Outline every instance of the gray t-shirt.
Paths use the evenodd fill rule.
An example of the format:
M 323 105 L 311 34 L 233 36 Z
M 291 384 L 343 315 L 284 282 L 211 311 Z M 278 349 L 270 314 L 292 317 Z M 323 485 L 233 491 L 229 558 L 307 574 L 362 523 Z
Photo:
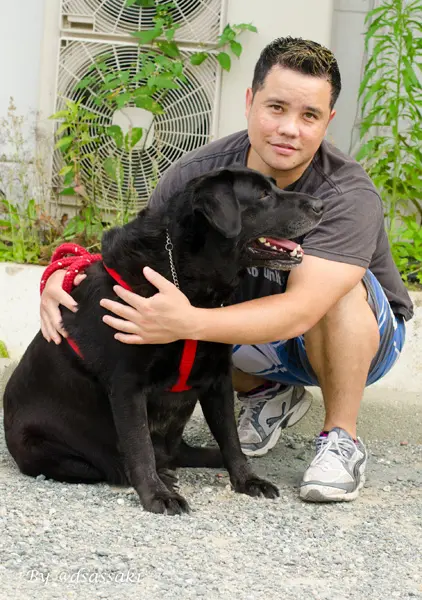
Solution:
M 298 240 L 307 254 L 331 260 L 360 266 L 371 270 L 382 285 L 394 313 L 403 316 L 408 321 L 413 315 L 413 305 L 392 258 L 384 223 L 382 200 L 372 182 L 362 167 L 354 160 L 341 152 L 328 142 L 323 141 L 312 162 L 299 180 L 285 189 L 303 192 L 324 200 L 324 213 L 321 223 L 310 232 Z M 168 202 L 173 194 L 182 190 L 188 181 L 211 170 L 236 164 L 246 165 L 248 151 L 250 144 L 247 131 L 241 131 L 213 142 L 185 155 L 165 172 L 151 197 L 149 205 L 158 206 Z

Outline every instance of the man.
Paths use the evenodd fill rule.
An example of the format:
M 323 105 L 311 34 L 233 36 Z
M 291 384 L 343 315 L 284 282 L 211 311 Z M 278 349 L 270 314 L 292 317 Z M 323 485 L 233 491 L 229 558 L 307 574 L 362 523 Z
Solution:
M 234 384 L 242 405 L 238 430 L 243 451 L 250 456 L 263 455 L 276 444 L 282 428 L 294 424 L 307 412 L 311 397 L 303 385 L 319 385 L 322 390 L 326 412 L 324 426 L 316 442 L 316 456 L 304 474 L 300 489 L 301 499 L 312 501 L 354 500 L 363 485 L 367 454 L 364 445 L 356 436 L 356 421 L 365 386 L 379 379 L 393 366 L 403 346 L 405 334 L 404 321 L 412 317 L 412 304 L 393 261 L 384 227 L 382 202 L 371 181 L 360 166 L 324 140 L 327 127 L 335 115 L 334 106 L 341 88 L 338 66 L 332 53 L 315 42 L 281 37 L 264 49 L 255 68 L 252 86 L 246 93 L 246 113 L 248 129 L 219 140 L 186 155 L 167 171 L 152 195 L 151 204 L 165 203 L 192 178 L 216 168 L 240 163 L 274 178 L 280 188 L 309 193 L 324 200 L 324 215 L 320 224 L 300 240 L 305 253 L 302 263 L 285 277 L 269 270 L 250 269 L 235 305 L 209 310 L 192 307 L 186 297 L 171 283 L 150 269 L 145 268 L 144 274 L 160 292 L 147 300 L 117 286 L 117 293 L 129 306 L 106 300 L 101 304 L 116 315 L 104 317 L 104 321 L 117 330 L 116 338 L 125 343 L 166 343 L 179 339 L 188 338 L 233 344 Z M 44 291 L 41 310 L 44 337 L 59 342 L 60 323 L 57 302 L 71 307 L 74 301 L 51 282 L 50 291 Z

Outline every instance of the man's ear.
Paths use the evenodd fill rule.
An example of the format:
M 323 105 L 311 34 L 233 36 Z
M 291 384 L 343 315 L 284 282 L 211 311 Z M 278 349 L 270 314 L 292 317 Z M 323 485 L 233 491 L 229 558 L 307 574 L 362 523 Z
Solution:
M 225 238 L 233 238 L 240 234 L 241 228 L 241 211 L 239 203 L 235 195 L 233 187 L 234 174 L 229 170 L 224 169 L 204 176 L 199 182 L 195 189 L 194 210 L 203 214 L 213 228 L 219 231 Z

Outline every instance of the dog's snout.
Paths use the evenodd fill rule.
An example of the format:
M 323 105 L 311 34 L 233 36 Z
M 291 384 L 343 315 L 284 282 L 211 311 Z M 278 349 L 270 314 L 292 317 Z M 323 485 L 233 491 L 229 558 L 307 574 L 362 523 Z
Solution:
M 320 199 L 313 199 L 311 203 L 311 207 L 314 212 L 318 215 L 322 215 L 323 211 L 323 201 Z

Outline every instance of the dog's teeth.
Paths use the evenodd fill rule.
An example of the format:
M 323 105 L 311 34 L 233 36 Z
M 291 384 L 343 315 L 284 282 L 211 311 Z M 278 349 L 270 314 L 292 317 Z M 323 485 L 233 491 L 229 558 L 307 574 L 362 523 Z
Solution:
M 266 242 L 266 238 L 265 237 L 262 237 L 258 238 L 258 241 L 262 243 L 265 243 Z
M 270 242 L 267 241 L 263 244 L 269 247 L 272 247 L 270 243 Z
M 272 245 L 271 248 L 275 250 L 279 250 L 278 249 L 276 246 Z
M 298 253 L 298 249 L 296 248 L 290 252 L 290 254 L 292 257 L 296 257 Z

